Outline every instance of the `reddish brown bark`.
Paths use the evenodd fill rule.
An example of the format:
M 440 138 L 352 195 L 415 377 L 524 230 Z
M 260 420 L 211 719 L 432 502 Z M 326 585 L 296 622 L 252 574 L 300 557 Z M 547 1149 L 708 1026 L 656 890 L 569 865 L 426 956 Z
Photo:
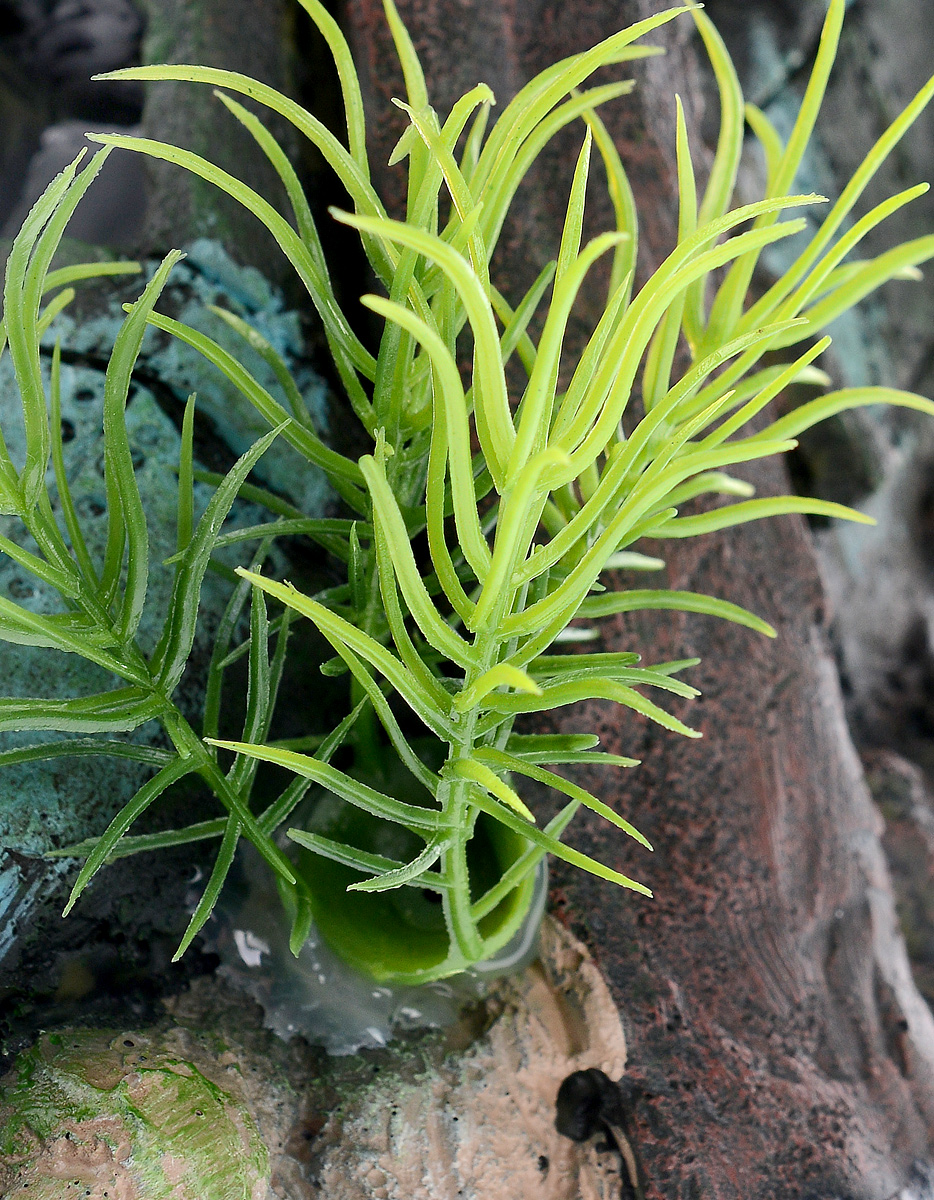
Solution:
M 690 677 L 705 692 L 687 714 L 706 736 L 694 744 L 595 704 L 560 717 L 561 728 L 599 731 L 606 749 L 641 756 L 644 765 L 614 781 L 591 781 L 646 833 L 657 849 L 652 857 L 598 821 L 581 820 L 573 840 L 583 849 L 653 885 L 655 900 L 643 901 L 584 875 L 555 867 L 555 904 L 598 955 L 620 1005 L 629 1034 L 631 1075 L 645 1086 L 634 1129 L 654 1197 L 857 1197 L 882 1200 L 903 1188 L 934 1142 L 934 1023 L 910 976 L 879 839 L 881 820 L 870 799 L 844 721 L 838 683 L 823 633 L 821 588 L 805 523 L 788 517 L 701 540 L 664 544 L 670 586 L 711 592 L 752 608 L 777 626 L 777 642 L 708 619 L 657 614 L 620 618 L 605 633 L 608 648 L 641 650 L 648 662 L 698 654 L 704 662 Z M 576 0 L 405 0 L 399 5 L 425 66 L 431 94 L 439 110 L 481 79 L 491 84 L 501 105 L 537 70 L 660 8 L 650 0 Z M 673 244 L 675 223 L 673 93 L 678 90 L 697 109 L 698 89 L 690 22 L 682 20 L 653 35 L 670 53 L 635 69 L 640 88 L 607 114 L 632 180 L 643 219 L 641 265 L 657 264 Z M 522 196 L 504 240 L 501 280 L 520 287 L 555 251 L 578 130 L 557 141 Z M 347 0 L 345 15 L 371 108 L 379 117 L 372 158 L 384 163 L 400 127 L 387 99 L 403 93 L 378 0 Z M 765 462 L 748 473 L 761 495 L 788 489 L 782 467 Z M 398 207 L 401 173 L 381 170 L 378 185 Z M 607 227 L 610 215 L 596 203 L 593 224 Z

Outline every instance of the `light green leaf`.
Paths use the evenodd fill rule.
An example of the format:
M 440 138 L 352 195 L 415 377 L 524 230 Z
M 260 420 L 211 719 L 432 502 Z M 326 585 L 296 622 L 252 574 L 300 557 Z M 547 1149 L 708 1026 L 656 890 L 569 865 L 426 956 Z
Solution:
M 654 849 L 646 838 L 633 826 L 602 801 L 578 785 L 521 757 L 517 757 L 493 748 L 480 748 L 475 752 L 477 760 L 502 770 L 524 775 L 559 791 L 593 811 L 638 841 L 649 850 Z M 630 766 L 633 760 L 624 760 Z
M 695 516 L 668 520 L 659 534 L 665 537 L 687 537 L 719 530 L 766 517 L 793 513 L 819 515 L 852 521 L 856 523 L 874 525 L 875 519 L 852 508 L 833 502 L 809 498 L 786 496 L 778 496 L 747 501 L 729 505 Z M 647 531 L 645 536 L 653 536 L 653 532 Z
M 517 792 L 488 766 L 477 758 L 462 758 L 445 763 L 442 775 L 469 780 L 477 784 L 528 821 L 534 824 L 535 820 L 534 816 L 519 796 Z
M 95 734 L 101 732 L 131 731 L 146 721 L 159 716 L 164 706 L 164 701 L 147 689 L 136 687 L 126 687 L 90 696 L 70 699 L 0 698 L 0 732 L 37 730 Z
M 510 687 L 518 691 L 540 694 L 541 690 L 537 683 L 524 671 L 505 663 L 501 663 L 489 669 L 457 695 L 454 700 L 454 706 L 457 711 L 463 713 L 478 705 L 491 692 L 501 686 Z
M 624 612 L 657 609 L 691 612 L 714 616 L 740 624 L 771 637 L 777 636 L 774 628 L 751 612 L 735 604 L 699 593 L 661 589 L 663 590 L 635 590 L 605 593 L 601 595 L 588 597 L 583 602 L 579 611 L 581 617 L 598 618 Z
M 339 843 L 319 834 L 293 828 L 287 831 L 287 836 L 296 843 L 315 853 L 365 874 L 379 876 L 406 869 L 406 864 L 385 856 L 363 851 L 345 844 Z M 432 872 L 426 880 L 418 880 L 417 886 L 442 891 L 448 886 L 446 880 Z M 365 890 L 358 887 L 355 890 Z
M 544 688 L 540 697 L 530 697 L 515 695 L 494 695 L 487 700 L 487 707 L 494 713 L 516 714 L 526 712 L 545 711 L 590 699 L 607 699 L 639 712 L 665 728 L 691 738 L 699 738 L 702 734 L 690 728 L 631 688 L 611 680 L 597 677 Z M 495 716 L 482 719 L 479 726 L 482 733 L 489 727 L 495 727 Z
M 362 783 L 318 759 L 275 747 L 209 738 L 205 740 L 210 744 L 281 766 L 326 788 L 350 803 L 378 817 L 401 824 L 409 828 L 435 831 L 442 828 L 440 813 L 397 800 Z
M 381 892 L 395 889 L 404 886 L 422 887 L 429 870 L 451 843 L 452 837 L 430 841 L 415 859 L 392 870 L 383 872 L 373 879 L 358 882 L 348 885 L 347 891 L 374 892 Z M 429 873 L 436 879 L 440 878 L 437 872 Z M 445 890 L 442 886 L 436 890 Z
M 595 876 L 650 897 L 652 892 L 643 885 L 578 851 L 564 845 L 555 838 L 519 816 L 506 806 L 489 797 L 481 789 L 475 789 L 471 795 L 471 803 L 548 853 Z
M 437 692 L 427 692 L 398 658 L 369 635 L 289 585 L 256 576 L 239 569 L 238 573 L 256 583 L 266 591 L 311 620 L 339 653 L 346 647 L 369 663 L 386 678 L 400 695 L 437 735 L 445 740 L 451 731 L 449 722 L 441 705 L 449 702 L 446 694 L 438 685 Z

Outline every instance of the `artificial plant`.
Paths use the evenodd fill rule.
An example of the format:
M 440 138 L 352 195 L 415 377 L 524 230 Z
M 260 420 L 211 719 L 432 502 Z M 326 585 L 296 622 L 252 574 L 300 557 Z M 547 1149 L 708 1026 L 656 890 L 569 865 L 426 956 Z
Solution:
M 49 263 L 68 214 L 101 162 L 64 172 L 30 214 L 8 265 L 5 320 L 30 440 L 25 464 L 0 463 L 4 503 L 36 540 L 38 554 L 2 547 L 62 591 L 62 616 L 41 619 L 3 600 L 0 634 L 84 654 L 112 670 L 125 686 L 89 701 L 2 701 L 3 726 L 100 734 L 160 718 L 174 750 L 144 750 L 158 771 L 85 852 L 69 908 L 104 862 L 122 853 L 220 837 L 214 868 L 178 953 L 188 946 L 211 912 L 242 835 L 252 841 L 279 877 L 297 953 L 314 916 L 351 961 L 381 978 L 424 979 L 453 974 L 494 954 L 521 924 L 541 858 L 550 852 L 612 882 L 650 895 L 646 887 L 577 852 L 560 839 L 577 809 L 586 806 L 647 845 L 630 821 L 555 769 L 583 764 L 630 768 L 635 761 L 598 751 L 596 736 L 516 733 L 515 718 L 596 697 L 626 706 L 682 736 L 700 736 L 638 689 L 694 697 L 680 677 L 691 661 L 641 664 L 638 655 L 583 651 L 601 617 L 649 607 L 707 613 L 773 635 L 767 623 L 724 599 L 657 588 L 606 590 L 610 569 L 660 571 L 665 564 L 634 549 L 640 538 L 690 537 L 774 514 L 794 512 L 868 520 L 839 504 L 791 496 L 756 498 L 730 467 L 794 448 L 796 435 L 823 418 L 860 405 L 886 402 L 934 414 L 934 404 L 910 393 L 876 387 L 830 392 L 773 421 L 759 415 L 793 381 L 830 382 L 813 364 L 829 343 L 821 328 L 888 279 L 911 276 L 934 251 L 934 237 L 924 237 L 866 261 L 853 258 L 863 237 L 927 186 L 906 189 L 851 223 L 850 216 L 868 181 L 934 93 L 932 80 L 880 138 L 785 273 L 753 303 L 747 293 L 763 248 L 803 232 L 823 197 L 789 194 L 820 108 L 840 33 L 845 0 L 831 0 L 808 86 L 788 142 L 742 94 L 722 40 L 696 4 L 659 13 L 550 68 L 528 83 L 489 126 L 494 96 L 480 83 L 442 118 L 430 107 L 421 68 L 392 0 L 383 0 L 405 78 L 407 128 L 392 157 L 409 171 L 405 220 L 391 220 L 370 182 L 362 96 L 347 43 L 319 0 L 299 0 L 333 52 L 346 110 L 345 141 L 289 98 L 246 76 L 198 65 L 133 68 L 107 77 L 206 83 L 252 135 L 280 176 L 292 210 L 287 218 L 243 182 L 191 152 L 138 137 L 93 134 L 96 141 L 171 161 L 218 186 L 258 216 L 294 267 L 320 317 L 346 398 L 372 446 L 357 462 L 334 451 L 315 431 L 284 362 L 233 312 L 220 315 L 272 365 L 282 389 L 274 396 L 219 344 L 155 310 L 176 252 L 168 256 L 130 312 L 108 370 L 104 420 L 111 533 L 102 563 L 85 552 L 56 443 L 54 359 L 48 410 L 38 342 L 66 294 L 41 307 Z M 147 657 L 132 641 L 146 591 L 146 527 L 121 424 L 130 372 L 147 324 L 188 342 L 237 385 L 272 427 L 223 480 L 193 468 L 190 401 L 183 430 L 175 594 L 158 647 Z M 721 99 L 720 137 L 706 187 L 699 198 L 683 114 L 677 104 L 678 244 L 655 272 L 636 288 L 637 218 L 624 167 L 597 110 L 630 90 L 630 81 L 582 89 L 596 69 L 657 52 L 639 40 L 684 13 L 695 21 L 713 64 Z M 524 296 L 505 297 L 491 281 L 496 244 L 519 184 L 550 137 L 574 121 L 583 129 L 558 256 Z M 293 167 L 266 127 L 230 95 L 240 93 L 282 115 L 321 152 L 351 199 L 352 210 L 331 215 L 357 231 L 380 291 L 362 301 L 382 323 L 375 353 L 339 308 L 325 244 Z M 295 613 L 309 618 L 336 652 L 321 670 L 350 675 L 347 713 L 312 755 L 266 743 Z M 253 487 L 277 519 L 247 531 L 221 533 L 221 522 L 254 462 L 277 435 L 329 476 L 343 513 L 314 520 Z M 212 661 L 201 729 L 183 720 L 172 700 L 192 641 L 201 578 L 218 546 L 252 537 L 260 543 L 250 571 L 242 569 Z M 271 538 L 305 533 L 346 565 L 346 582 L 311 597 L 261 572 Z M 131 837 L 130 825 L 174 780 L 197 771 L 226 812 L 181 830 Z M 607 305 L 578 363 L 562 362 L 562 340 L 578 294 L 603 256 L 610 258 Z M 250 675 L 241 740 L 216 739 L 222 679 L 229 662 L 246 654 Z M 301 854 L 285 855 L 275 837 L 312 783 L 344 802 L 333 826 L 286 829 Z M 764 199 L 731 209 L 746 122 L 760 142 L 768 169 Z M 582 245 L 583 215 L 596 149 L 618 226 Z M 249 800 L 260 759 L 289 768 L 295 779 L 262 813 Z M 566 795 L 567 805 L 541 828 L 520 794 L 528 778 Z M 52 743 L 4 755 L 144 752 L 99 739 Z M 190 494 L 195 476 L 218 485 L 209 510 L 195 527 Z M 50 453 L 67 529 L 52 521 L 45 482 Z M 249 598 L 249 634 L 230 650 Z M 350 748 L 345 770 L 330 762 L 338 747 Z M 727 497 L 727 503 L 692 505 L 701 496 Z M 270 622 L 268 599 L 283 611 Z

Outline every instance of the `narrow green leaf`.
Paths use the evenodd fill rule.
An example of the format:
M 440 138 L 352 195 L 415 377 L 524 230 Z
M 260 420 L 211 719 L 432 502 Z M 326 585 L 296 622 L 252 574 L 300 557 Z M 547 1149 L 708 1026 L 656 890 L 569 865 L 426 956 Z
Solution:
M 248 131 L 257 143 L 273 167 L 281 181 L 291 204 L 300 238 L 314 261 L 323 283 L 330 287 L 328 269 L 316 225 L 306 196 L 293 166 L 281 146 L 255 115 L 221 91 L 216 89 L 214 94 Z
M 138 687 L 127 687 L 86 697 L 70 699 L 0 698 L 0 732 L 36 730 L 94 734 L 98 733 L 130 731 L 161 713 L 163 701 L 146 690 Z
M 266 738 L 273 701 L 270 664 L 268 651 L 269 625 L 264 592 L 254 586 L 251 593 L 250 628 L 246 706 L 241 741 L 251 743 Z M 259 761 L 246 755 L 236 760 L 228 775 L 231 786 L 248 796 Z M 287 637 L 287 625 L 284 631 Z
M 669 391 L 671 371 L 680 336 L 683 316 L 689 339 L 693 344 L 695 332 L 700 325 L 696 318 L 692 323 L 690 310 L 685 310 L 689 299 L 697 304 L 701 298 L 703 279 L 698 279 L 674 299 L 659 324 L 650 342 L 643 373 L 643 402 L 646 412 L 656 406 Z M 694 234 L 698 221 L 696 185 L 685 118 L 680 97 L 676 96 L 676 139 L 679 191 L 678 241 L 683 242 Z
M 44 477 L 50 446 L 45 394 L 41 373 L 36 325 L 41 294 L 41 284 L 36 288 L 34 279 L 31 295 L 27 285 L 30 258 L 41 232 L 71 187 L 82 155 L 57 176 L 33 206 L 14 240 L 6 262 L 4 293 L 4 332 L 19 387 L 29 457 L 21 481 L 25 507 L 32 508 Z
M 545 856 L 546 850 L 531 844 L 528 849 L 504 872 L 497 883 L 480 897 L 471 907 L 471 913 L 474 920 L 479 921 L 486 915 L 491 912 L 518 886 L 534 871 Z M 543 832 L 548 836 L 559 839 L 577 811 L 579 805 L 572 801 L 562 809 L 545 827 Z
M 53 352 L 50 383 L 51 437 L 51 453 L 59 503 L 78 568 L 87 584 L 96 588 L 98 581 L 96 572 L 88 550 L 73 501 L 65 467 L 62 434 L 60 377 L 61 354 L 60 341 L 56 340 Z
M 294 911 L 289 939 L 289 948 L 293 956 L 297 958 L 310 935 L 313 923 L 313 906 L 310 892 L 300 879 L 293 888 L 294 902 Z
M 150 780 L 146 782 L 112 820 L 104 834 L 97 841 L 95 847 L 80 870 L 62 915 L 66 917 L 88 884 L 110 855 L 127 829 L 157 798 L 173 784 L 194 770 L 196 765 L 191 759 L 176 758 L 158 771 Z
M 100 738 L 85 738 L 81 739 L 69 739 L 20 747 L 0 752 L 0 767 L 35 761 L 43 761 L 60 757 L 77 757 L 100 756 L 126 759 L 160 767 L 174 759 L 175 755 L 156 747 Z M 57 855 L 65 851 L 55 851 Z
M 0 596 L 0 637 L 13 643 L 53 647 L 67 653 L 74 653 L 133 683 L 146 687 L 150 682 L 147 672 L 135 661 L 109 652 L 101 645 L 100 630 L 89 626 L 87 621 L 72 614 L 55 614 L 47 616 L 36 613 Z
M 524 368 L 529 375 L 534 367 L 536 348 L 526 330 L 546 290 L 554 277 L 557 264 L 553 261 L 546 264 L 515 310 L 511 309 L 508 303 L 496 289 L 491 286 L 490 298 L 497 316 L 503 324 L 504 329 L 501 341 L 501 357 L 504 364 L 508 362 L 513 352 L 517 349 Z
M 467 261 L 439 237 L 395 221 L 358 216 L 331 210 L 336 219 L 362 231 L 367 231 L 417 252 L 438 265 L 453 285 L 467 313 L 475 343 L 473 388 L 477 431 L 486 460 L 494 479 L 502 482 L 505 463 L 515 438 L 502 366 L 494 314 L 480 281 Z
M 557 790 L 590 809 L 649 849 L 653 849 L 652 845 L 636 828 L 603 802 L 578 785 L 521 757 L 517 757 L 502 751 L 487 747 L 478 749 L 475 754 L 480 761 L 503 770 L 523 775 Z M 624 760 L 629 764 L 633 760 Z
M 446 776 L 469 780 L 477 784 L 528 821 L 534 825 L 535 818 L 516 791 L 488 766 L 477 758 L 461 758 L 446 763 L 442 773 Z
M 595 876 L 650 897 L 652 893 L 648 888 L 592 858 L 564 844 L 517 815 L 509 808 L 486 795 L 478 788 L 471 793 L 471 803 L 548 853 Z
M 208 309 L 237 333 L 254 350 L 258 353 L 272 370 L 288 401 L 293 418 L 302 425 L 313 430 L 313 425 L 308 407 L 285 361 L 268 340 L 247 322 L 227 309 L 214 305 L 209 305 Z
M 384 676 L 406 702 L 442 740 L 447 740 L 451 730 L 449 722 L 439 708 L 439 703 L 446 699 L 446 694 L 439 688 L 437 694 L 426 692 L 398 658 L 374 639 L 338 615 L 288 585 L 253 575 L 240 569 L 238 573 L 256 583 L 266 591 L 311 620 L 340 654 L 346 647 L 362 658 Z
M 357 161 L 325 126 L 297 103 L 271 87 L 243 74 L 214 68 L 181 64 L 163 65 L 129 68 L 96 76 L 95 79 L 116 79 L 148 81 L 162 81 L 173 80 L 204 83 L 245 95 L 282 115 L 319 149 L 352 198 L 358 211 L 385 216 L 385 210 L 370 183 L 364 162 Z M 368 239 L 365 247 L 372 266 L 384 284 L 388 286 L 391 280 L 394 262 L 377 242 Z
M 847 276 L 844 282 L 818 300 L 802 314 L 807 323 L 802 330 L 802 336 L 819 331 L 888 281 L 899 278 L 905 270 L 934 258 L 934 235 L 928 235 L 902 244 L 883 254 L 866 262 Z M 789 345 L 795 340 L 787 335 L 776 341 L 776 346 Z
M 38 579 L 54 588 L 64 597 L 73 598 L 78 594 L 79 586 L 77 578 L 27 550 L 6 536 L 0 534 L 0 551 Z M 13 610 L 18 607 L 12 604 Z
M 423 72 L 410 37 L 399 15 L 393 0 L 383 0 L 385 14 L 404 76 L 409 104 L 418 107 L 422 107 L 428 104 L 428 96 Z
M 719 530 L 766 517 L 793 513 L 819 515 L 852 521 L 856 523 L 874 525 L 875 519 L 852 508 L 833 502 L 804 497 L 778 496 L 747 501 L 724 506 L 696 516 L 668 520 L 659 535 L 666 537 L 687 537 Z M 644 536 L 654 536 L 650 531 Z
M 692 16 L 704 42 L 717 82 L 720 105 L 720 119 L 716 152 L 699 214 L 699 221 L 703 223 L 721 216 L 727 211 L 733 195 L 743 144 L 744 122 L 745 117 L 742 90 L 729 53 L 713 22 L 700 8 L 692 10 Z
M 58 294 L 42 311 L 36 324 L 36 334 L 39 339 L 45 334 L 54 320 L 74 299 L 76 294 L 73 288 L 68 288 Z
M 637 552 L 627 551 L 619 551 L 610 556 L 607 560 L 604 570 L 654 571 L 663 570 L 666 564 L 664 560 Z
M 617 231 L 626 233 L 629 237 L 617 245 L 614 255 L 608 290 L 609 299 L 619 295 L 621 309 L 625 309 L 634 277 L 638 246 L 638 219 L 632 190 L 618 151 L 608 129 L 595 110 L 582 112 L 582 117 L 592 131 L 604 165 L 610 197 L 613 205 Z
M 211 499 L 192 536 L 176 574 L 168 616 L 152 660 L 152 670 L 158 677 L 160 687 L 169 696 L 174 690 L 185 668 L 194 640 L 201 587 L 218 532 L 249 472 L 284 427 L 278 427 L 259 439 L 233 466 Z
M 290 814 L 306 793 L 311 781 L 299 776 L 289 784 L 275 802 L 262 813 L 258 820 L 261 829 L 267 835 L 273 832 Z M 342 745 L 359 716 L 368 705 L 368 701 L 364 699 L 356 706 L 322 742 L 317 750 L 316 758 L 320 762 L 327 763 L 338 748 Z
M 498 694 L 488 698 L 486 705 L 494 714 L 500 713 L 515 714 L 525 712 L 546 711 L 591 699 L 606 699 L 630 708 L 648 717 L 665 728 L 691 738 L 698 738 L 702 735 L 656 705 L 631 688 L 608 679 L 592 678 L 544 688 L 540 697 Z M 491 717 L 482 719 L 479 726 L 482 733 L 492 724 Z
M 202 710 L 201 738 L 217 735 L 221 712 L 225 669 L 235 658 L 229 651 L 230 643 L 244 611 L 251 588 L 249 580 L 235 576 L 235 584 L 214 634 L 211 657 L 208 667 L 206 687 Z M 250 568 L 259 572 L 268 553 L 270 543 L 266 540 L 256 549 Z
M 64 286 L 89 279 L 141 273 L 142 267 L 138 261 L 117 261 L 115 262 L 87 262 L 63 267 L 47 273 L 43 285 L 44 294 Z
M 780 418 L 756 436 L 783 437 L 794 437 L 818 423 L 836 414 L 856 408 L 876 404 L 882 404 L 910 409 L 934 416 L 934 402 L 916 394 L 886 387 L 865 387 L 861 388 L 848 388 L 833 392 L 799 406 L 785 416 Z
M 389 871 L 383 872 L 373 879 L 358 882 L 348 885 L 347 891 L 374 892 L 381 892 L 395 889 L 404 886 L 423 886 L 423 881 L 431 868 L 445 850 L 451 845 L 451 837 L 444 839 L 434 839 L 428 843 L 419 855 L 408 863 Z M 430 872 L 436 878 L 440 878 L 436 872 Z
M 339 843 L 319 834 L 293 828 L 287 831 L 287 836 L 296 843 L 317 854 L 367 875 L 378 876 L 405 869 L 406 864 L 385 856 L 363 851 L 345 844 Z M 428 882 L 419 881 L 419 886 L 429 887 L 433 890 L 442 891 L 447 886 L 442 877 L 431 875 Z
M 657 609 L 683 611 L 715 616 L 740 624 L 770 637 L 777 636 L 774 628 L 751 612 L 735 604 L 702 594 L 688 591 L 658 590 L 633 590 L 621 592 L 612 592 L 586 598 L 578 611 L 582 617 L 598 618 L 625 612 Z
M 274 398 L 246 369 L 236 358 L 208 336 L 171 318 L 153 312 L 150 318 L 151 324 L 173 335 L 199 352 L 223 373 L 271 425 L 281 429 L 285 439 L 307 459 L 324 470 L 334 486 L 342 494 L 347 491 L 347 500 L 357 508 L 361 505 L 360 485 L 363 479 L 356 464 L 324 444 L 312 430 L 292 419 L 289 411 Z
M 613 766 L 628 768 L 639 766 L 642 761 L 625 756 L 602 752 L 578 751 L 555 751 L 541 750 L 525 752 L 520 756 L 524 762 L 535 764 L 568 765 L 578 765 L 598 767 Z
M 518 756 L 528 756 L 541 753 L 573 753 L 590 751 L 599 744 L 599 736 L 591 734 L 537 734 L 523 735 L 511 733 L 507 745 L 509 751 Z M 638 662 L 638 656 L 633 656 L 634 660 Z
M 524 671 L 503 662 L 489 669 L 457 695 L 454 700 L 454 706 L 457 711 L 463 713 L 478 705 L 489 693 L 501 686 L 510 687 L 518 691 L 540 694 L 541 690 L 536 682 Z
M 124 835 L 109 855 L 108 862 L 139 853 L 165 849 L 222 836 L 226 827 L 226 818 L 217 818 L 190 825 L 181 829 L 134 836 Z M 92 837 L 71 846 L 46 852 L 45 858 L 77 857 L 84 858 L 93 851 L 99 839 Z M 153 759 L 153 765 L 161 764 Z M 166 755 L 166 760 L 174 756 Z
M 135 151 L 181 166 L 227 193 L 256 216 L 269 231 L 300 277 L 322 319 L 335 362 L 349 397 L 362 415 L 368 414 L 369 406 L 356 373 L 360 372 L 366 378 L 372 378 L 376 364 L 352 330 L 330 293 L 327 281 L 323 279 L 311 254 L 286 220 L 259 194 L 236 178 L 200 156 L 183 149 L 149 139 L 113 134 L 89 134 L 90 140 Z
M 455 522 L 461 547 L 474 572 L 482 579 L 489 568 L 490 551 L 480 526 L 470 450 L 470 438 L 467 403 L 455 360 L 435 329 L 402 306 L 375 296 L 363 296 L 362 304 L 404 328 L 424 347 L 431 360 L 433 376 L 432 400 L 435 419 L 447 432 L 447 456 L 450 464 L 451 488 Z
M 205 740 L 210 744 L 281 766 L 324 787 L 354 805 L 378 817 L 404 825 L 408 828 L 434 831 L 441 828 L 440 813 L 400 801 L 373 789 L 316 758 L 273 747 L 210 738 Z
M 534 369 L 519 409 L 517 430 L 506 472 L 506 481 L 497 487 L 501 494 L 509 490 L 508 482 L 525 466 L 533 454 L 540 453 L 545 447 L 553 409 L 553 403 L 566 327 L 576 298 L 587 274 L 597 259 L 628 235 L 619 233 L 608 233 L 593 239 L 556 280 L 553 296 L 540 340 Z
M 463 668 L 469 667 L 475 659 L 475 653 L 471 645 L 453 630 L 438 613 L 424 585 L 414 557 L 405 523 L 381 463 L 372 454 L 360 458 L 360 466 L 373 502 L 375 534 L 385 538 L 393 568 L 408 609 L 428 642 L 439 651 Z
M 774 194 L 774 183 L 784 151 L 784 144 L 775 126 L 762 110 L 747 101 L 745 105 L 745 118 L 762 147 L 766 164 L 766 186 L 767 194 Z
M 797 174 L 817 118 L 835 57 L 845 9 L 845 0 L 830 0 L 813 66 L 797 116 L 774 177 L 770 182 L 770 195 L 781 195 L 790 188 Z M 706 338 L 708 345 L 732 335 L 736 330 L 761 248 L 754 248 L 735 261 L 717 292 L 711 312 Z M 760 228 L 777 220 L 777 215 L 763 214 L 755 223 Z
M 179 961 L 211 915 L 233 861 L 239 838 L 241 827 L 240 823 L 232 813 L 228 818 L 220 847 L 206 887 L 192 915 L 181 941 L 172 958 L 173 963 Z
M 140 299 L 133 306 L 118 332 L 106 371 L 103 416 L 105 479 L 110 520 L 105 561 L 119 574 L 116 547 L 126 538 L 127 555 L 125 588 L 117 625 L 121 642 L 130 642 L 134 637 L 144 609 L 149 573 L 149 542 L 146 518 L 135 474 L 125 420 L 125 410 L 133 372 L 147 327 L 147 319 L 163 289 L 173 267 L 183 256 L 180 251 L 172 251 L 164 259 Z M 115 526 L 118 512 L 122 532 Z

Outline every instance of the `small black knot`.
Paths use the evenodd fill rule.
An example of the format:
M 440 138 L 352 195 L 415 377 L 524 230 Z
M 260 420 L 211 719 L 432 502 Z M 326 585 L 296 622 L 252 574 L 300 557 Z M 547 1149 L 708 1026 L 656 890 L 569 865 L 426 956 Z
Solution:
M 603 1130 L 607 1121 L 613 1121 L 619 1104 L 618 1086 L 600 1069 L 591 1068 L 572 1073 L 564 1079 L 559 1088 L 556 1103 L 556 1129 L 563 1135 L 577 1142 L 585 1141 L 594 1134 Z

